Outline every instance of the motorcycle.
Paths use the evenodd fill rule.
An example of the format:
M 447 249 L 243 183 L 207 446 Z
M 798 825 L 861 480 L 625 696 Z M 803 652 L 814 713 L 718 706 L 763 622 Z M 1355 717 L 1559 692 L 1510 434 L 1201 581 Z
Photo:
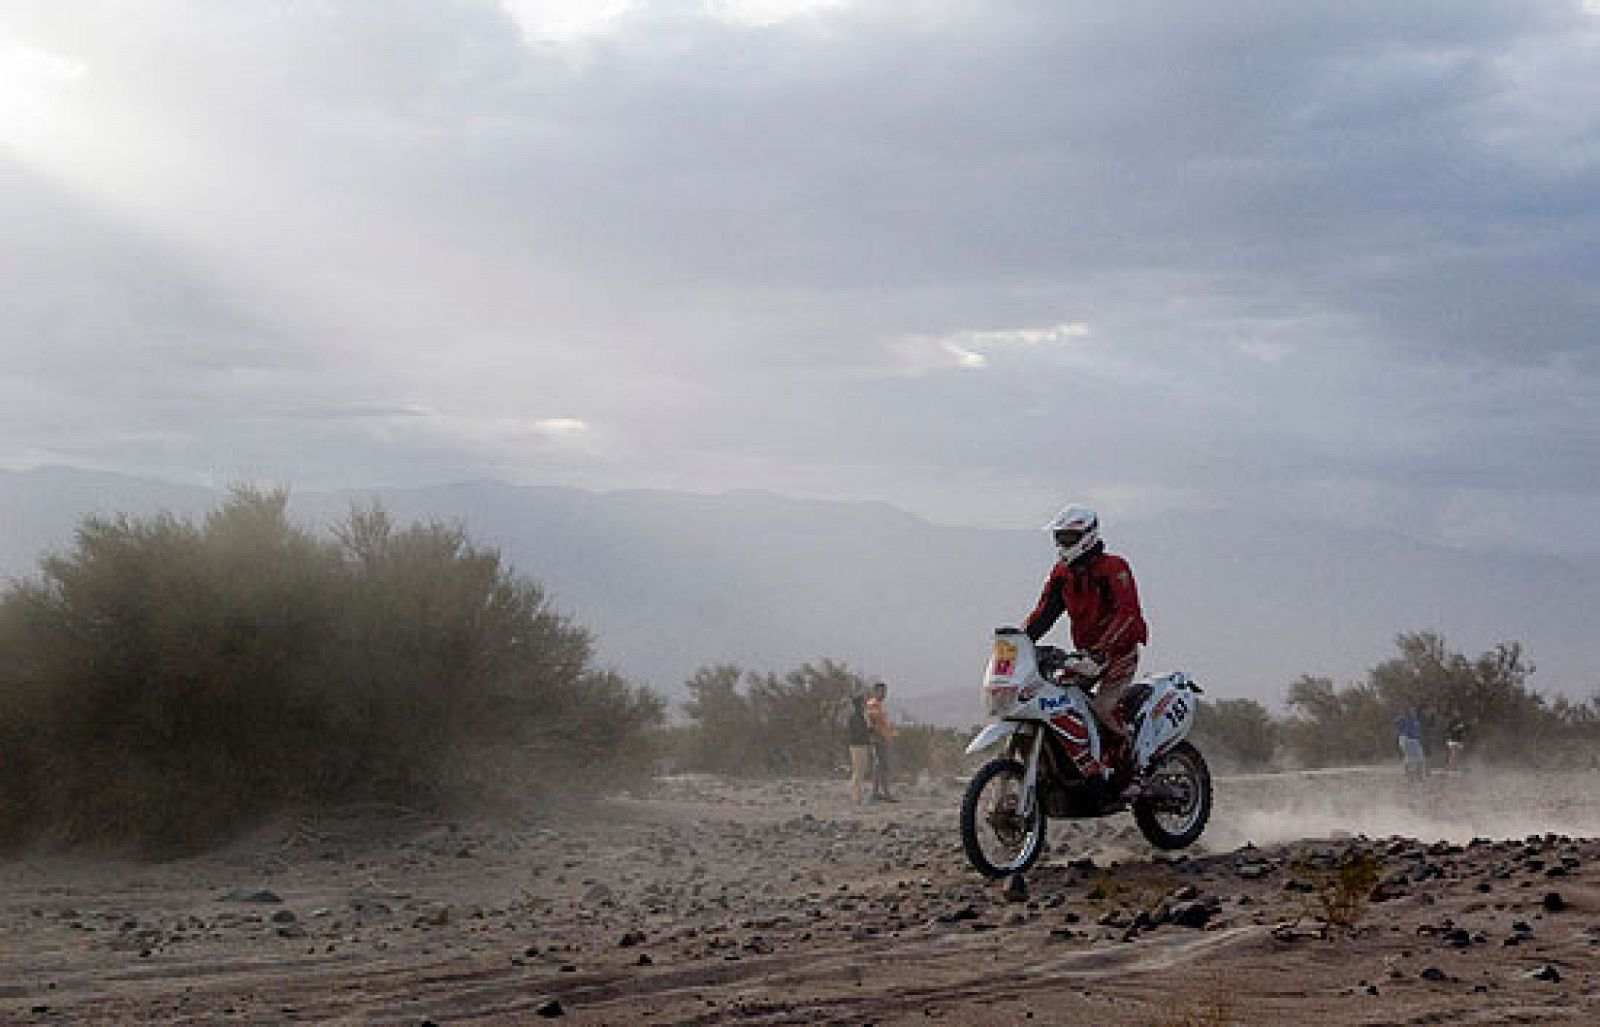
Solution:
M 1003 744 L 1001 754 L 984 764 L 970 780 L 961 805 L 960 824 L 964 851 L 978 872 L 993 878 L 1026 872 L 1045 848 L 1046 820 L 1098 818 L 1130 810 L 1143 836 L 1159 849 L 1174 850 L 1189 846 L 1200 837 L 1210 816 L 1212 797 L 1209 769 L 1200 751 L 1186 739 L 1194 722 L 1201 687 L 1182 671 L 1146 677 L 1130 685 L 1118 707 L 1133 739 L 1131 780 L 1118 776 L 1106 754 L 1088 693 L 1101 668 L 1085 655 L 1036 644 L 1017 628 L 997 629 L 982 686 L 989 722 L 965 749 L 969 756 Z

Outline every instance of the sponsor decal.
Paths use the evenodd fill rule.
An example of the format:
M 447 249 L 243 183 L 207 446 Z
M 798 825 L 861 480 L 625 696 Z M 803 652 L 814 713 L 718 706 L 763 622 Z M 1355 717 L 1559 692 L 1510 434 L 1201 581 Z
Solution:
M 994 645 L 994 651 L 992 657 L 992 677 L 1010 677 L 1015 671 L 1017 649 L 1015 645 L 1003 640 L 997 640 Z
M 1017 698 L 1017 689 L 1013 686 L 1005 685 L 987 686 L 985 691 L 993 705 L 1009 705 L 1015 702 Z
M 1058 729 L 1067 739 L 1080 744 L 1088 744 L 1088 734 L 1086 726 L 1079 715 L 1074 711 L 1057 717 L 1051 718 L 1050 723 Z

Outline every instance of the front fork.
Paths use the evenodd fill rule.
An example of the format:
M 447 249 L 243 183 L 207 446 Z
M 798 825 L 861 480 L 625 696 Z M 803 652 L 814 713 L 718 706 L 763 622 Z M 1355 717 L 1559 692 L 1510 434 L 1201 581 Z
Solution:
M 1018 738 L 1013 741 L 1014 750 L 1020 749 L 1023 745 L 1027 745 L 1029 750 L 1024 763 L 1025 770 L 1023 780 L 1018 812 L 1024 823 L 1032 817 L 1036 800 L 1036 785 L 1039 762 L 1044 740 L 1044 732 L 1042 727 L 1035 727 L 1027 741 Z

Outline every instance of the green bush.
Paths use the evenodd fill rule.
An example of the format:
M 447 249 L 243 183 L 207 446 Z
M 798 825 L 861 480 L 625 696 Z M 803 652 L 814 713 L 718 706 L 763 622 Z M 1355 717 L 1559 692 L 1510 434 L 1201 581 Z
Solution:
M 959 773 L 963 768 L 966 747 L 973 732 L 921 723 L 913 722 L 897 726 L 893 747 L 893 767 L 896 773 L 915 774 L 924 770 L 936 775 Z
M 1279 726 L 1263 704 L 1250 699 L 1226 699 L 1214 701 L 1202 701 L 1196 716 L 1195 741 L 1209 755 L 1214 755 L 1217 762 L 1243 769 L 1263 769 L 1272 763 L 1278 746 Z
M 1416 710 L 1423 724 L 1425 749 L 1436 759 L 1443 753 L 1444 732 L 1456 722 L 1465 727 L 1467 758 L 1474 761 L 1548 766 L 1582 764 L 1600 740 L 1600 699 L 1577 705 L 1563 699 L 1550 704 L 1526 682 L 1532 670 L 1519 643 L 1504 643 L 1473 658 L 1449 650 L 1442 636 L 1430 631 L 1397 636 L 1398 655 L 1373 667 L 1366 681 L 1339 689 L 1327 678 L 1303 677 L 1289 688 L 1288 701 L 1292 714 L 1282 726 L 1285 747 L 1307 766 L 1398 761 L 1394 718 L 1405 710 Z
M 413 804 L 438 802 L 510 768 L 604 785 L 608 777 L 639 772 L 649 759 L 636 746 L 664 712 L 656 697 L 592 667 L 588 634 L 549 609 L 539 585 L 511 575 L 494 552 L 473 547 L 460 527 L 426 524 L 397 529 L 379 508 L 355 512 L 325 540 L 288 522 L 286 493 L 240 490 L 199 525 L 176 518 L 91 518 L 80 525 L 72 551 L 44 559 L 37 579 L 14 584 L 0 598 L 0 736 L 7 757 L 0 767 L 0 842 L 47 836 L 64 843 L 130 843 L 158 851 L 207 845 L 282 804 L 377 800 Z
M 819 666 L 808 663 L 785 674 L 749 672 L 731 664 L 706 667 L 696 672 L 685 684 L 691 698 L 682 705 L 689 722 L 668 733 L 668 745 L 675 767 L 744 776 L 780 775 L 819 776 L 837 774 L 849 766 L 845 724 L 852 696 L 868 694 L 871 682 L 838 663 L 825 659 Z M 890 763 L 895 776 L 911 775 L 923 769 L 950 769 L 957 765 L 966 740 L 958 732 L 919 724 L 899 724 Z
M 730 664 L 700 669 L 685 685 L 691 697 L 682 707 L 691 722 L 678 748 L 685 768 L 742 775 L 812 775 L 831 772 L 848 760 L 843 724 L 851 696 L 864 693 L 870 683 L 841 665 L 825 659 L 820 666 L 806 664 L 785 674 L 747 672 Z

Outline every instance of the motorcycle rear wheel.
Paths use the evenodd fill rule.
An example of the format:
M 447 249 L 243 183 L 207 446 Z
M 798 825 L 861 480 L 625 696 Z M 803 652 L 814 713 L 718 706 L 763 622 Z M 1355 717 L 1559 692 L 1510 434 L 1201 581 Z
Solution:
M 1208 822 L 1212 804 L 1212 789 L 1208 766 L 1199 750 L 1186 740 L 1175 745 L 1152 770 L 1151 780 L 1176 797 L 1141 796 L 1133 802 L 1133 816 L 1142 834 L 1152 845 L 1165 850 L 1183 849 L 1199 838 Z
M 997 878 L 1024 872 L 1037 860 L 1045 847 L 1046 819 L 1036 796 L 1029 816 L 1025 819 L 1017 814 L 1025 771 L 1021 761 L 999 757 L 987 763 L 969 781 L 961 806 L 960 829 L 964 850 L 973 866 L 986 877 Z M 986 843 L 991 843 L 997 851 L 991 853 Z

